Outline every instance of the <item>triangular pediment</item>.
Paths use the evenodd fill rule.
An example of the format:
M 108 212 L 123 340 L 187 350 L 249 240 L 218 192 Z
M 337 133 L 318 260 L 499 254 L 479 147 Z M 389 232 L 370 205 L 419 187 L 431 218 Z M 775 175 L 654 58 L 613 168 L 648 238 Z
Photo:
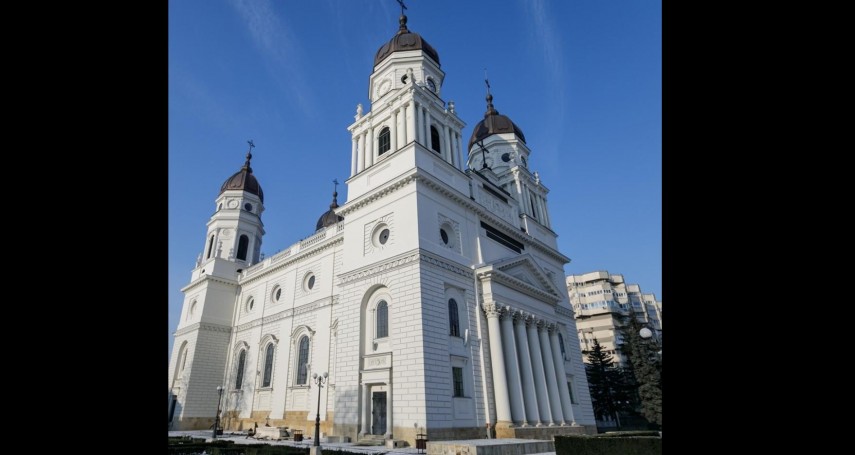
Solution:
M 493 280 L 513 289 L 551 303 L 556 304 L 563 299 L 561 292 L 549 278 L 543 270 L 528 253 L 506 259 L 478 268 L 475 272 L 480 276 Z

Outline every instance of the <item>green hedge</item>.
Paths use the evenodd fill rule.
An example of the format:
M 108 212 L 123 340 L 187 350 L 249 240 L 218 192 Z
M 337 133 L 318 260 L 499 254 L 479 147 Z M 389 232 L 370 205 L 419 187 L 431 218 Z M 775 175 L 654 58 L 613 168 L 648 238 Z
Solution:
M 554 436 L 556 455 L 662 455 L 661 437 L 648 436 L 627 437 L 613 436 L 607 437 L 587 435 L 583 436 Z

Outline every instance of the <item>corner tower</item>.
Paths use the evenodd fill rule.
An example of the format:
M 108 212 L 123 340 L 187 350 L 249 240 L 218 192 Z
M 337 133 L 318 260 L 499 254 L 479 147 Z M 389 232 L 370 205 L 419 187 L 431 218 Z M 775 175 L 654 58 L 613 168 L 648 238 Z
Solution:
M 212 425 L 217 401 L 217 387 L 223 382 L 230 335 L 232 331 L 236 298 L 239 291 L 238 276 L 242 270 L 258 261 L 264 228 L 260 217 L 263 210 L 263 192 L 250 166 L 254 144 L 249 140 L 250 149 L 247 153 L 244 165 L 224 182 L 216 199 L 216 210 L 208 222 L 204 246 L 196 261 L 189 284 L 182 289 L 185 295 L 182 311 L 177 329 L 169 369 L 169 383 L 170 399 L 169 416 L 170 428 L 175 430 L 204 428 Z

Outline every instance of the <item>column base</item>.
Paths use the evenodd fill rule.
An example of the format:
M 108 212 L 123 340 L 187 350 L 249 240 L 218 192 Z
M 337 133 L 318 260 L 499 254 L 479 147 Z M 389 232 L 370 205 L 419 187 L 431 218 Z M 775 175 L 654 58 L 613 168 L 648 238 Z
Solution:
M 320 446 L 311 446 L 310 449 L 309 455 L 322 455 L 322 451 Z

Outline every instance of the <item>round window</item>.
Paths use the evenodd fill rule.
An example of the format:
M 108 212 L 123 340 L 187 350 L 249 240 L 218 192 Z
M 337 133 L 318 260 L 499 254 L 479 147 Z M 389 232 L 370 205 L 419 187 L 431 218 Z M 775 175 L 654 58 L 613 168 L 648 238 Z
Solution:
M 310 274 L 305 278 L 304 285 L 304 289 L 307 291 L 313 289 L 315 282 L 315 278 L 314 274 Z
M 281 287 L 277 286 L 273 292 L 273 301 L 276 302 L 280 300 L 282 290 Z
M 390 233 L 389 229 L 387 228 L 382 230 L 378 238 L 379 243 L 385 245 L 388 240 Z
M 509 153 L 506 153 L 502 154 L 501 158 L 503 162 L 509 162 L 510 160 L 510 155 Z
M 250 298 L 247 303 L 247 311 L 251 311 L 253 309 L 254 305 L 254 299 L 252 298 Z
M 250 211 L 252 211 L 253 205 L 249 203 L 246 203 L 244 206 L 245 210 Z
M 441 238 L 443 242 L 443 243 L 447 245 L 449 242 L 449 237 L 445 229 L 441 228 L 440 231 Z

